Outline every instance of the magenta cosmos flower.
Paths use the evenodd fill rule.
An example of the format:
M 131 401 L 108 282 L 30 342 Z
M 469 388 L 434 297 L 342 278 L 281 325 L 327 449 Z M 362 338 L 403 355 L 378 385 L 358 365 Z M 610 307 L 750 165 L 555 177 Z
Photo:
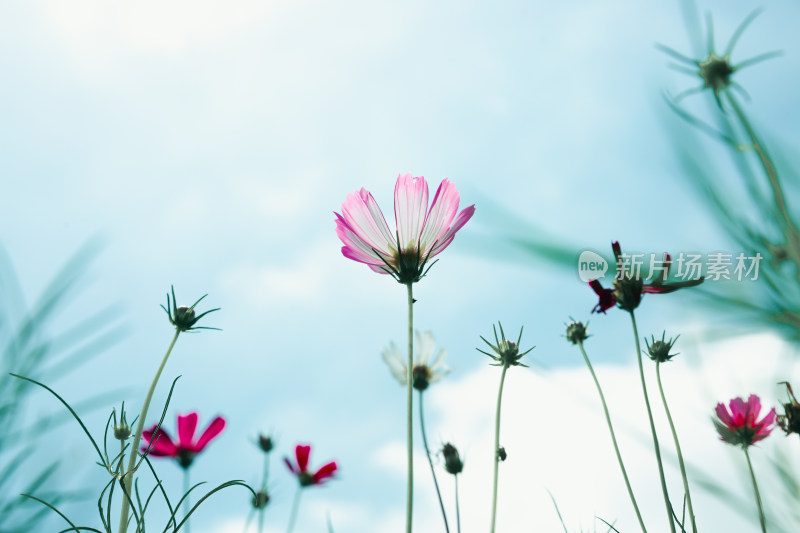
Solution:
M 331 478 L 338 468 L 336 462 L 330 462 L 322 466 L 313 474 L 307 470 L 311 448 L 311 445 L 302 445 L 298 444 L 295 450 L 296 464 L 293 464 L 288 458 L 284 458 L 284 461 L 291 472 L 297 476 L 301 487 L 305 487 L 313 485 L 320 485 L 327 479 Z
M 717 419 L 712 419 L 722 441 L 732 444 L 747 447 L 767 437 L 773 429 L 772 425 L 775 421 L 776 415 L 774 407 L 759 421 L 757 419 L 761 410 L 761 402 L 757 395 L 751 394 L 746 402 L 740 397 L 730 400 L 728 409 L 723 403 L 718 403 L 715 409 Z
M 198 412 L 192 412 L 186 415 L 177 415 L 178 440 L 176 444 L 162 428 L 156 434 L 156 426 L 149 430 L 143 431 L 142 436 L 148 444 L 153 443 L 149 454 L 156 457 L 171 457 L 176 459 L 182 468 L 188 468 L 196 455 L 202 451 L 213 439 L 219 435 L 224 428 L 226 423 L 222 417 L 215 417 L 196 441 L 194 437 L 198 422 Z M 146 447 L 141 450 L 144 453 Z
M 336 213 L 336 231 L 343 244 L 342 253 L 345 257 L 366 264 L 375 272 L 392 275 L 399 283 L 408 284 L 419 281 L 425 274 L 428 260 L 443 251 L 452 241 L 456 233 L 473 216 L 475 209 L 474 204 L 458 212 L 460 197 L 455 185 L 446 179 L 441 182 L 428 209 L 428 185 L 423 177 L 414 177 L 408 174 L 398 176 L 394 195 L 396 231 L 392 232 L 371 193 L 364 189 L 348 195 L 342 206 L 342 214 Z
M 626 311 L 632 311 L 637 308 L 641 301 L 643 294 L 654 294 L 669 293 L 679 289 L 698 285 L 703 282 L 704 277 L 680 282 L 665 282 L 660 278 L 656 278 L 652 283 L 646 284 L 638 277 L 632 277 L 625 269 L 620 245 L 618 241 L 613 241 L 612 248 L 616 262 L 616 274 L 613 288 L 604 288 L 598 280 L 591 280 L 589 284 L 599 298 L 598 304 L 592 309 L 592 313 L 604 313 L 615 305 Z M 666 269 L 667 278 L 671 264 L 671 256 L 665 252 L 663 262 Z

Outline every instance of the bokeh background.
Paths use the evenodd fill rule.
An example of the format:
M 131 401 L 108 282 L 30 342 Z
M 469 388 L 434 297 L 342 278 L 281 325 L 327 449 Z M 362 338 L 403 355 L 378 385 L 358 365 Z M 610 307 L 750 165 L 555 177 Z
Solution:
M 173 332 L 160 305 L 172 284 L 183 305 L 210 294 L 198 308 L 222 307 L 203 322 L 223 330 L 181 336 L 153 404 L 163 405 L 171 379 L 181 374 L 165 425 L 173 428 L 175 414 L 198 409 L 202 425 L 218 413 L 229 420 L 225 432 L 195 461 L 193 480 L 259 482 L 262 456 L 253 443 L 259 433 L 271 433 L 279 444 L 272 460 L 268 532 L 284 531 L 295 484 L 278 460 L 300 442 L 313 443 L 312 465 L 336 458 L 339 479 L 305 494 L 297 531 L 324 531 L 328 515 L 337 532 L 378 533 L 401 530 L 404 510 L 404 394 L 380 359 L 381 347 L 405 339 L 405 288 L 342 256 L 332 221 L 347 193 L 366 186 L 389 215 L 397 173 L 425 175 L 433 190 L 445 176 L 458 184 L 463 206 L 476 204 L 476 214 L 416 290 L 415 327 L 433 332 L 454 371 L 428 393 L 428 433 L 435 447 L 452 440 L 467 459 L 461 486 L 464 532 L 488 526 L 493 412 L 499 372 L 476 349 L 498 319 L 514 333 L 524 324 L 523 346 L 535 346 L 528 369 L 512 368 L 506 384 L 502 442 L 510 455 L 502 467 L 498 526 L 504 531 L 559 530 L 558 518 L 546 490 L 551 490 L 571 531 L 593 530 L 595 514 L 629 531 L 636 527 L 591 383 L 578 351 L 561 337 L 568 316 L 586 320 L 597 299 L 576 275 L 514 244 L 520 235 L 557 243 L 610 255 L 610 240 L 640 253 L 738 251 L 676 158 L 675 136 L 705 146 L 721 182 L 735 181 L 723 149 L 674 116 L 663 97 L 700 84 L 700 80 L 672 70 L 656 42 L 700 58 L 680 2 L 570 0 L 566 2 L 277 1 L 36 1 L 0 5 L 0 153 L 2 245 L 18 275 L 18 295 L 7 289 L 3 299 L 24 310 L 77 249 L 91 242 L 76 288 L 46 334 L 55 336 L 101 309 L 101 325 L 115 324 L 113 339 L 91 361 L 48 382 L 72 403 L 118 388 L 118 399 L 82 411 L 89 428 L 99 436 L 112 405 L 138 406 Z M 718 334 L 730 321 L 683 292 L 647 297 L 639 316 L 642 335 L 682 333 L 679 358 L 665 367 L 665 379 L 688 460 L 742 497 L 742 516 L 709 495 L 695 497 L 699 523 L 705 532 L 750 531 L 757 527 L 741 456 L 718 441 L 709 418 L 715 402 L 753 392 L 772 404 L 783 398 L 774 371 L 797 348 L 774 333 L 740 327 L 737 336 Z M 796 109 L 798 75 L 797 2 L 775 0 L 743 35 L 733 54 L 740 60 L 779 48 L 785 55 L 735 74 L 752 98 L 746 109 L 770 139 L 790 148 L 800 140 Z M 590 354 L 604 383 L 646 519 L 656 529 L 663 512 L 640 399 L 629 324 L 622 312 L 591 318 Z M 64 458 L 54 483 L 72 489 L 98 489 L 106 480 L 77 424 L 67 423 L 36 441 L 34 464 Z M 193 531 L 240 532 L 249 509 L 249 494 L 235 487 L 217 495 L 197 513 Z M 416 530 L 422 533 L 442 530 L 422 452 L 418 453 Z M 757 4 L 708 1 L 697 7 L 712 12 L 719 48 Z M 765 470 L 776 448 L 798 460 L 796 443 L 777 434 L 752 455 Z M 25 408 L 28 419 L 60 411 L 57 403 L 41 391 Z M 96 523 L 94 499 L 63 506 L 82 523 Z M 181 489 L 179 467 L 162 463 L 160 471 L 173 494 Z M 687 108 L 707 113 L 709 93 L 686 98 Z M 680 495 L 680 478 L 670 465 L 670 487 Z M 447 499 L 452 496 L 451 480 L 441 473 Z

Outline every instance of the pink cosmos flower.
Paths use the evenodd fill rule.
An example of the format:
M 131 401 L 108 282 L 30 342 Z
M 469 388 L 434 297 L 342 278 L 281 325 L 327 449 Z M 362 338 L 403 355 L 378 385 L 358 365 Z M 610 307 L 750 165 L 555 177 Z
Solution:
M 446 179 L 441 182 L 428 209 L 428 186 L 424 178 L 408 174 L 398 176 L 395 191 L 395 212 L 396 232 L 390 230 L 380 209 L 371 194 L 365 188 L 348 195 L 342 206 L 342 214 L 336 213 L 336 232 L 343 244 L 342 253 L 345 257 L 366 264 L 375 272 L 392 275 L 399 283 L 409 284 L 419 281 L 427 272 L 425 267 L 428 260 L 443 251 L 452 241 L 456 233 L 473 216 L 475 209 L 473 204 L 457 214 L 460 197 L 455 185 Z
M 289 458 L 284 458 L 284 461 L 291 472 L 297 476 L 301 487 L 305 487 L 313 485 L 320 485 L 327 479 L 332 477 L 338 468 L 336 462 L 330 462 L 322 466 L 313 474 L 307 470 L 311 448 L 311 445 L 302 445 L 298 444 L 295 449 L 296 465 L 291 463 Z
M 756 421 L 761 410 L 761 402 L 757 395 L 751 394 L 746 402 L 740 396 L 729 401 L 729 410 L 723 403 L 718 403 L 715 409 L 716 417 L 713 421 L 722 441 L 732 444 L 747 447 L 767 437 L 773 429 L 772 425 L 775 421 L 776 415 L 775 407 L 771 409 L 760 421 Z
M 177 445 L 164 430 L 160 428 L 157 433 L 155 424 L 152 429 L 143 431 L 142 437 L 148 444 L 154 441 L 149 454 L 156 457 L 171 457 L 177 459 L 181 467 L 188 468 L 196 455 L 202 451 L 213 439 L 219 435 L 224 428 L 226 423 L 222 417 L 217 416 L 211 422 L 196 441 L 194 437 L 198 422 L 198 412 L 192 412 L 186 415 L 178 415 L 177 420 L 178 435 L 179 439 Z M 142 453 L 147 449 L 143 446 Z

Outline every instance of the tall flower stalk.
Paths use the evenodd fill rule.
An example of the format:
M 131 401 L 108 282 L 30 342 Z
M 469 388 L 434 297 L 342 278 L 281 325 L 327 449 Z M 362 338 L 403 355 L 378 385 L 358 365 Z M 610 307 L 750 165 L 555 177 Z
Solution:
M 638 521 L 643 533 L 646 533 L 646 528 L 629 480 L 628 475 L 619 448 L 605 397 L 601 386 L 586 352 L 584 345 L 584 341 L 588 338 L 586 327 L 582 322 L 572 322 L 567 325 L 566 332 L 567 339 L 572 343 L 578 345 L 591 375 L 599 395 L 610 434 L 618 463 L 620 467 L 629 497 L 633 506 Z
M 408 352 L 407 375 L 407 465 L 406 518 L 406 529 L 407 533 L 411 533 L 412 529 L 413 511 L 413 404 L 413 308 L 414 301 L 413 294 L 412 283 L 407 283 L 408 307 Z
M 135 471 L 137 464 L 138 451 L 142 436 L 145 421 L 154 392 L 162 372 L 181 332 L 202 329 L 218 329 L 206 327 L 194 326 L 203 316 L 220 309 L 216 308 L 197 315 L 194 307 L 207 296 L 205 294 L 189 307 L 177 307 L 174 290 L 172 287 L 172 301 L 167 294 L 167 307 L 162 306 L 168 316 L 170 322 L 176 329 L 175 333 L 157 370 L 149 388 L 139 416 L 126 470 L 120 473 L 120 483 L 125 495 L 122 499 L 119 528 L 119 533 L 123 533 L 127 531 L 132 491 Z
M 693 533 L 697 533 L 697 529 L 692 500 L 683 456 L 674 422 L 669 409 L 663 387 L 660 370 L 661 364 L 670 360 L 677 354 L 671 354 L 670 352 L 677 338 L 673 339 L 665 340 L 665 332 L 660 340 L 656 340 L 652 335 L 652 343 L 648 343 L 645 338 L 648 355 L 652 360 L 656 362 L 656 373 L 660 396 L 670 428 L 675 446 L 683 482 L 688 510 Z
M 428 186 L 424 178 L 407 174 L 398 176 L 394 196 L 396 231 L 391 232 L 381 211 L 371 194 L 365 188 L 348 195 L 342 206 L 342 214 L 336 213 L 336 233 L 344 245 L 341 250 L 345 257 L 367 265 L 375 272 L 392 276 L 397 282 L 407 286 L 408 306 L 407 425 L 407 478 L 406 533 L 411 533 L 413 513 L 413 427 L 412 422 L 413 398 L 411 373 L 413 364 L 413 284 L 421 280 L 436 261 L 428 262 L 452 242 L 456 233 L 474 214 L 474 205 L 457 212 L 460 198 L 455 185 L 445 178 L 440 184 L 428 209 Z
M 514 366 L 528 367 L 520 362 L 521 358 L 532 350 L 535 346 L 520 354 L 519 349 L 523 328 L 521 328 L 517 342 L 507 340 L 504 334 L 502 326 L 498 321 L 500 329 L 500 338 L 498 338 L 497 329 L 493 326 L 495 344 L 491 343 L 481 336 L 482 340 L 493 350 L 494 355 L 479 349 L 477 350 L 495 360 L 492 366 L 502 366 L 496 410 L 493 458 L 493 485 L 490 533 L 495 533 L 498 489 L 499 463 L 506 459 L 506 450 L 500 446 L 500 426 L 502 397 L 506 373 L 509 367 Z
M 637 354 L 637 360 L 642 390 L 645 402 L 654 450 L 658 466 L 659 476 L 662 491 L 669 522 L 671 532 L 675 533 L 675 529 L 672 506 L 669 497 L 666 483 L 658 438 L 653 418 L 644 374 L 642 353 L 634 311 L 632 309 L 629 311 L 631 319 Z

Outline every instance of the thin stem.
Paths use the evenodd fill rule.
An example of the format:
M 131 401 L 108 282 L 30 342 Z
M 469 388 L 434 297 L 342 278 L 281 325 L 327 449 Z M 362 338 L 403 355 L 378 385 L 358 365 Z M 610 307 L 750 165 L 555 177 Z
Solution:
M 661 362 L 656 362 L 656 373 L 659 390 L 663 405 L 669 424 L 672 433 L 673 439 L 676 449 L 679 465 L 683 481 L 690 521 L 691 521 L 693 533 L 697 533 L 697 529 L 690 491 L 684 461 L 675 426 L 668 406 L 663 388 L 660 371 Z
M 460 520 L 459 496 L 458 483 L 458 474 L 454 474 L 455 482 L 455 504 L 456 508 L 457 528 L 457 533 L 461 533 Z
M 185 499 L 184 500 L 184 511 L 187 516 L 185 523 L 185 527 L 186 533 L 190 533 L 190 525 L 188 516 L 191 508 L 190 501 L 189 491 L 190 487 L 190 474 L 189 468 L 184 468 L 183 483 Z
M 267 485 L 269 472 L 269 463 L 270 453 L 266 452 L 264 455 L 264 462 L 262 484 L 262 490 L 266 492 Z M 265 506 L 258 509 L 259 517 L 258 516 L 259 521 L 258 530 L 259 533 L 263 533 L 264 522 Z
M 446 532 L 449 533 L 449 527 L 445 510 L 433 464 L 427 440 L 424 421 L 423 398 L 423 391 L 419 391 L 419 414 L 422 438 L 426 454 L 429 464 L 434 483 L 435 488 L 443 518 Z
M 759 519 L 762 531 L 762 533 L 766 533 L 766 520 L 764 515 L 762 502 L 756 480 L 753 468 L 749 454 L 748 446 L 744 446 L 744 450 L 746 457 L 753 486 L 756 501 L 759 513 Z
M 412 533 L 413 495 L 413 429 L 412 420 L 413 398 L 413 316 L 413 296 L 412 283 L 407 283 L 408 309 L 408 353 L 407 376 L 407 464 L 408 472 L 407 479 L 406 533 Z
M 133 482 L 134 468 L 138 454 L 138 450 L 141 439 L 146 417 L 153 394 L 161 374 L 180 334 L 180 330 L 176 329 L 174 336 L 158 368 L 148 391 L 139 416 L 136 430 L 125 475 L 120 480 L 123 487 L 133 487 Z M 128 517 L 130 505 L 128 498 L 123 498 L 120 518 L 119 533 L 126 533 L 128 524 Z
M 293 503 L 290 516 L 289 524 L 287 529 L 287 533 L 292 533 L 296 520 L 299 506 L 300 496 L 303 489 L 300 485 L 296 492 Z
M 800 280 L 800 233 L 791 218 L 783 190 L 779 180 L 778 173 L 773 161 L 759 140 L 752 126 L 737 101 L 730 92 L 726 92 L 728 100 L 742 126 L 745 130 L 759 159 L 767 177 L 774 196 L 775 202 L 781 214 L 789 251 L 798 266 L 798 280 Z
M 599 394 L 615 452 L 625 483 L 631 502 L 633 506 L 642 531 L 646 533 L 646 529 L 632 489 L 630 483 L 620 452 L 605 397 L 595 372 L 586 352 L 582 342 L 578 344 L 585 361 L 588 367 Z
M 508 366 L 504 364 L 502 371 L 498 394 L 496 413 L 495 428 L 494 455 L 493 488 L 492 509 L 490 533 L 495 533 L 498 486 L 498 479 L 500 456 L 499 450 L 500 448 L 499 441 L 501 410 L 501 404 L 504 382 Z
M 637 353 L 637 358 L 642 388 L 650 426 L 653 443 L 659 471 L 659 476 L 669 522 L 671 533 L 676 533 L 673 517 L 672 507 L 669 499 L 659 445 L 646 386 L 643 367 L 641 347 L 634 312 L 630 311 L 635 342 Z
M 247 533 L 251 521 L 253 517 L 255 512 L 255 507 L 248 512 L 248 513 L 246 521 L 244 527 L 244 533 Z

